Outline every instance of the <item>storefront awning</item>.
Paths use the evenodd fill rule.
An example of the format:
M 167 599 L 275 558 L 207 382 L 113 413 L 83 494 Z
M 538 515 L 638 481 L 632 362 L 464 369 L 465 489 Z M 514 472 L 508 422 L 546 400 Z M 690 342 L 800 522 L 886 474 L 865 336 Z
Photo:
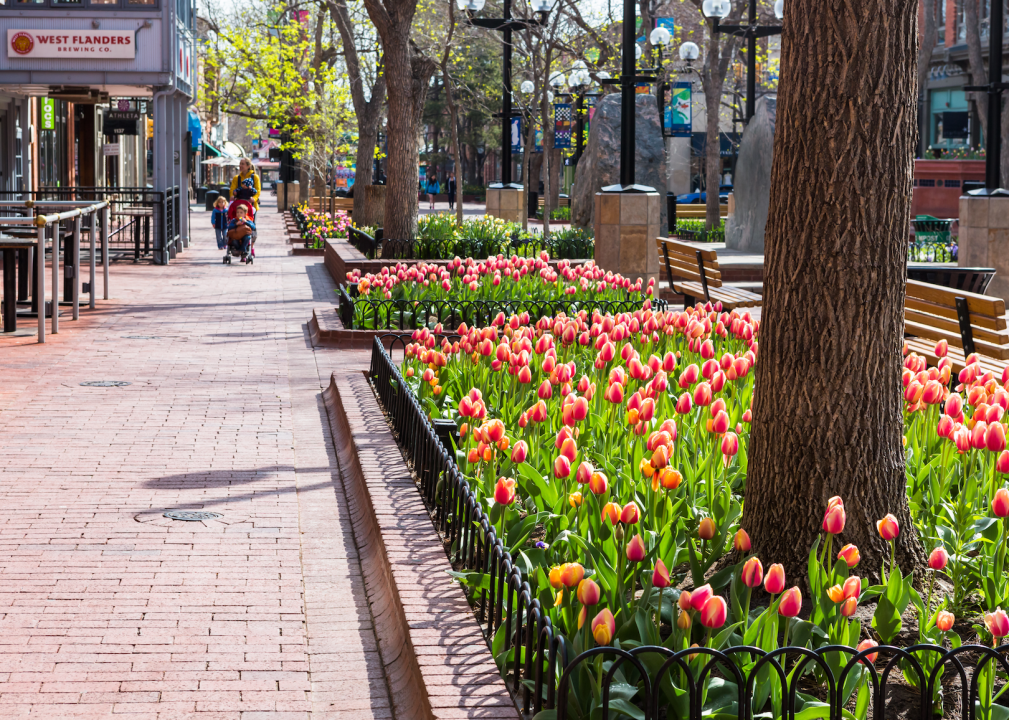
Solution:
M 224 154 L 221 150 L 206 142 L 203 143 L 204 152 L 205 156 L 209 158 L 216 157 L 220 157 Z

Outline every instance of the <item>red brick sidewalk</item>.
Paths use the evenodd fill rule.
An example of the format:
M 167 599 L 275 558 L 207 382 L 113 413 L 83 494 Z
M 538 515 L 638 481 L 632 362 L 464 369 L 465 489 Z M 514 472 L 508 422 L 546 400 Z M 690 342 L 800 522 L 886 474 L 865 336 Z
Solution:
M 61 319 L 61 332 L 39 347 L 31 338 L 0 338 L 0 580 L 0 717 L 80 717 L 257 719 L 390 718 L 387 683 L 377 668 L 376 642 L 348 516 L 332 485 L 336 466 L 320 392 L 337 366 L 366 366 L 368 354 L 312 350 L 304 327 L 313 307 L 335 301 L 321 258 L 289 257 L 277 214 L 263 207 L 255 266 L 222 265 L 205 212 L 193 212 L 195 244 L 168 267 L 122 263 L 112 266 L 112 299 L 77 322 Z M 165 510 L 208 510 L 223 516 L 203 524 L 164 519 Z M 124 380 L 133 384 L 119 388 L 81 387 L 86 380 Z

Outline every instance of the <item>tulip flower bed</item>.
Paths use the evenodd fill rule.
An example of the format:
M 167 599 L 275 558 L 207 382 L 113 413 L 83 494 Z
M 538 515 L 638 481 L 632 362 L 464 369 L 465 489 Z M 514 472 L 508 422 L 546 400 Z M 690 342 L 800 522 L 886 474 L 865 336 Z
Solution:
M 507 257 L 501 255 L 485 261 L 455 258 L 447 264 L 399 264 L 382 268 L 381 272 L 362 276 L 358 269 L 347 273 L 347 281 L 356 292 L 356 297 L 340 296 L 345 327 L 356 329 L 405 329 L 442 327 L 453 329 L 464 323 L 490 323 L 493 318 L 525 312 L 535 319 L 561 312 L 576 312 L 582 309 L 612 311 L 640 309 L 646 299 L 652 297 L 654 285 L 652 280 L 642 290 L 642 283 L 603 270 L 591 262 L 579 266 L 562 259 L 552 268 L 548 253 L 543 252 L 535 258 Z
M 796 717 L 867 717 L 870 703 L 879 701 L 874 664 L 881 653 L 902 680 L 941 713 L 943 684 L 960 682 L 964 707 L 1003 720 L 1006 663 L 996 672 L 989 658 L 1009 631 L 1006 563 L 1009 461 L 1003 420 L 1009 401 L 1009 368 L 998 378 L 969 358 L 955 391 L 949 391 L 950 367 L 944 343 L 937 345 L 938 367 L 927 368 L 923 358 L 909 354 L 903 372 L 908 491 L 915 526 L 929 553 L 927 589 L 920 593 L 891 558 L 881 569 L 883 582 L 872 586 L 859 576 L 859 548 L 836 541 L 847 520 L 842 498 L 832 498 L 825 509 L 822 537 L 811 547 L 806 578 L 786 578 L 781 565 L 750 555 L 750 540 L 739 526 L 759 326 L 748 314 L 708 308 L 655 312 L 647 304 L 638 311 L 609 316 L 585 312 L 535 322 L 516 316 L 482 329 L 459 328 L 459 340 L 440 339 L 425 329 L 414 332 L 393 383 L 409 388 L 418 410 L 434 420 L 450 420 L 460 431 L 456 456 L 466 496 L 476 505 L 463 516 L 482 523 L 490 545 L 498 537 L 533 606 L 526 627 L 538 626 L 537 642 L 521 644 L 523 605 L 514 619 L 500 605 L 506 567 L 480 560 L 472 532 L 456 525 L 449 536 L 462 562 L 457 576 L 495 629 L 491 646 L 504 674 L 533 685 L 535 710 L 558 689 L 568 718 L 598 717 L 607 686 L 611 716 L 643 717 L 642 707 L 667 708 L 670 717 L 735 715 L 743 700 L 753 712 L 780 715 L 794 689 Z M 893 648 L 909 611 L 916 616 L 916 646 L 907 652 Z M 979 618 L 967 633 L 981 644 L 963 645 L 954 627 L 956 615 Z M 892 545 L 901 530 L 891 514 L 876 523 L 881 537 Z M 733 550 L 740 561 L 711 574 L 714 564 Z M 458 500 L 440 508 L 439 517 L 462 517 Z M 865 627 L 855 612 L 867 601 L 876 605 Z M 955 668 L 975 663 L 970 686 Z M 951 583 L 951 593 L 935 587 L 938 573 Z M 811 590 L 803 620 L 801 587 Z M 719 661 L 717 675 L 704 667 L 714 658 Z M 428 498 L 447 491 L 437 483 Z
M 348 237 L 348 229 L 352 224 L 349 216 L 344 211 L 337 211 L 334 218 L 327 214 L 315 211 L 308 207 L 306 202 L 291 209 L 299 228 L 306 247 L 318 249 L 324 247 L 324 239 L 343 238 Z

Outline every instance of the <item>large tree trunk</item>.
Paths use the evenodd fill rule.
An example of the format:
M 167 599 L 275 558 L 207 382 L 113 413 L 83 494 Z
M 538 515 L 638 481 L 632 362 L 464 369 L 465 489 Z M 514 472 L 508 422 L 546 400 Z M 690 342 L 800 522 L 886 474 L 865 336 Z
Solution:
M 716 227 L 720 221 L 719 188 L 721 181 L 720 130 L 719 126 L 720 114 L 720 101 L 722 92 L 723 78 L 717 71 L 718 59 L 718 43 L 715 39 L 710 45 L 714 50 L 709 50 L 707 61 L 708 79 L 704 87 L 706 110 L 706 144 L 705 167 L 706 219 L 706 227 L 710 229 Z
M 764 563 L 782 562 L 792 582 L 804 577 L 808 550 L 819 533 L 828 498 L 839 494 L 846 504 L 847 524 L 839 542 L 857 544 L 863 556 L 859 574 L 877 577 L 887 546 L 877 533 L 875 522 L 889 512 L 899 519 L 897 558 L 904 572 L 921 566 L 925 559 L 909 516 L 902 444 L 902 343 L 907 221 L 910 207 L 917 93 L 914 61 L 918 43 L 915 0 L 862 0 L 846 5 L 823 4 L 814 0 L 791 0 L 785 18 L 765 262 L 763 313 L 743 523 Z
M 417 204 L 418 200 L 418 151 L 414 119 L 412 86 L 413 82 L 408 41 L 405 33 L 400 37 L 384 39 L 386 66 L 385 70 L 388 92 L 388 138 L 387 183 L 384 215 L 384 238 L 410 240 L 415 234 Z

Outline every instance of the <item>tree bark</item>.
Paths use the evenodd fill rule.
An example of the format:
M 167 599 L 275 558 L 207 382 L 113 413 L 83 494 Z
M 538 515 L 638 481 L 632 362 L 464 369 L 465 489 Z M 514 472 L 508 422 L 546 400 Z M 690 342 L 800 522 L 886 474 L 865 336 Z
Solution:
M 979 29 L 978 0 L 965 0 L 964 6 L 966 37 L 971 84 L 984 85 L 988 82 L 987 73 L 982 55 L 981 42 Z M 973 92 L 968 95 L 973 99 L 976 105 L 981 126 L 984 137 L 988 137 L 987 119 L 988 96 L 983 92 Z
M 379 72 L 371 89 L 370 98 L 366 98 L 363 74 L 351 17 L 345 0 L 327 0 L 330 14 L 339 31 L 344 49 L 344 54 L 351 94 L 358 126 L 358 141 L 356 155 L 355 184 L 359 189 L 354 194 L 354 206 L 353 215 L 358 225 L 372 225 L 376 213 L 366 207 L 366 187 L 374 182 L 374 157 L 380 125 L 379 121 L 386 96 L 386 81 L 384 75 Z
M 844 5 L 823 4 L 814 0 L 792 0 L 785 18 L 765 262 L 764 297 L 752 434 L 743 523 L 764 563 L 781 562 L 792 582 L 804 577 L 808 551 L 818 535 L 828 498 L 839 494 L 844 500 L 848 522 L 837 543 L 855 543 L 863 554 L 858 574 L 876 578 L 889 547 L 878 535 L 875 522 L 891 512 L 898 518 L 897 558 L 903 571 L 922 568 L 925 558 L 909 515 L 902 443 L 902 348 L 907 222 L 910 208 L 917 94 L 915 64 L 918 41 L 915 0 L 862 0 Z

